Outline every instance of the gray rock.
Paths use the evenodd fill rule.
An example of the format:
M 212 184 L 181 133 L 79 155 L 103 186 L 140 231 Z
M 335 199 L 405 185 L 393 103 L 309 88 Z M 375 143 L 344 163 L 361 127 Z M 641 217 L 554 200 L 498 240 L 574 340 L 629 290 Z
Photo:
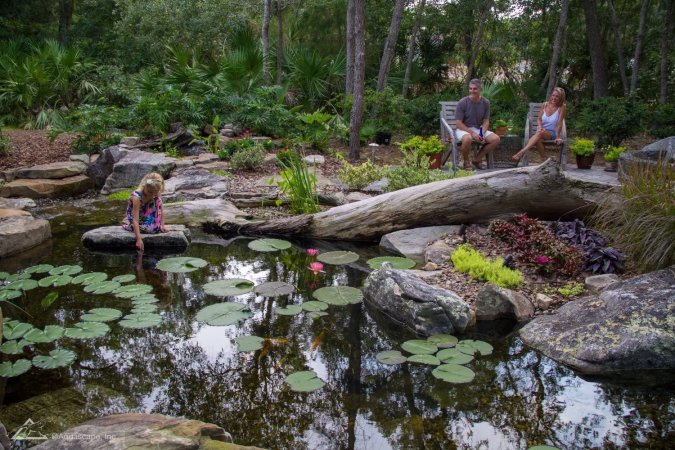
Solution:
M 170 194 L 163 195 L 164 200 L 168 202 L 186 202 L 198 200 L 213 199 L 225 198 L 228 195 L 230 187 L 230 181 L 226 179 L 222 181 L 217 182 L 210 186 L 202 188 L 181 190 Z
M 22 179 L 60 179 L 84 174 L 88 165 L 81 161 L 60 161 L 55 163 L 43 164 L 16 170 L 15 178 Z
M 29 198 L 0 198 L 0 208 L 15 209 L 20 209 L 33 208 L 37 205 L 34 200 Z
M 193 160 L 196 165 L 200 165 L 207 164 L 220 161 L 219 160 L 219 156 L 213 153 L 205 152 L 200 154 L 199 154 L 197 158 Z
M 182 224 L 189 226 L 200 226 L 206 223 L 213 223 L 219 225 L 225 223 L 244 223 L 252 217 L 236 207 L 230 202 L 222 199 L 208 199 L 165 204 L 164 207 L 165 219 L 167 223 Z
M 7 181 L 5 182 L 10 182 L 14 180 L 15 179 L 16 169 L 9 169 L 4 171 L 0 171 L 0 180 Z
M 9 183 L 4 184 L 0 189 L 0 197 L 25 197 L 34 199 L 43 198 L 55 198 L 72 197 L 80 195 L 94 188 L 94 181 L 85 175 L 78 175 L 61 179 L 17 179 Z
M 165 178 L 168 178 L 171 172 L 176 166 L 176 159 L 167 157 L 161 153 L 152 153 L 141 151 L 130 151 L 113 166 L 112 172 L 105 181 L 101 193 L 106 194 L 113 192 L 117 189 L 126 189 L 137 186 L 141 179 L 149 172 L 157 172 Z
M 557 310 L 556 314 L 538 316 L 520 330 L 520 334 L 525 343 L 555 360 L 586 374 L 620 374 L 624 376 L 631 372 L 644 370 L 671 371 L 675 368 L 675 266 L 639 276 L 614 284 L 597 295 L 590 296 L 565 304 Z
M 535 298 L 537 306 L 540 310 L 544 311 L 548 310 L 553 302 L 552 298 L 544 294 L 540 293 L 538 293 Z
M 7 208 L 0 208 L 0 221 L 4 218 L 22 216 L 28 216 L 32 217 L 31 213 L 27 211 L 19 209 Z
M 451 225 L 449 226 L 435 226 L 418 228 L 398 231 L 384 235 L 381 239 L 379 245 L 390 251 L 397 253 L 417 261 L 424 261 L 425 251 L 429 243 L 449 234 L 456 234 L 461 226 Z
M 352 203 L 371 198 L 372 196 L 368 194 L 361 192 L 355 191 L 353 192 L 349 192 L 346 196 L 346 203 Z
M 132 231 L 128 231 L 119 226 L 108 226 L 98 228 L 85 232 L 81 239 L 84 246 L 91 250 L 110 250 L 135 249 L 135 236 Z M 188 229 L 182 225 L 167 225 L 168 233 L 146 234 L 141 234 L 145 249 L 152 249 L 169 250 L 177 252 L 182 252 L 187 248 L 190 242 L 190 234 Z
M 465 331 L 471 320 L 471 313 L 468 304 L 452 291 L 432 286 L 406 271 L 398 270 L 384 267 L 371 273 L 367 278 L 364 285 L 364 297 L 367 305 L 375 309 L 399 326 L 403 327 L 419 335 L 428 336 L 433 334 L 461 332 Z
M 303 158 L 303 159 L 307 164 L 309 166 L 316 166 L 325 164 L 325 157 L 322 155 L 308 155 Z
M 450 256 L 455 249 L 447 244 L 442 240 L 437 240 L 427 247 L 424 251 L 424 261 L 434 263 L 439 265 L 448 263 L 450 259 Z
M 619 158 L 619 179 L 624 181 L 631 176 L 631 172 L 636 171 L 655 170 L 658 162 L 669 164 L 675 164 L 675 136 L 672 136 L 650 144 L 637 151 L 628 151 L 621 154 Z
M 530 319 L 534 314 L 534 307 L 530 301 L 523 295 L 508 289 L 497 286 L 491 283 L 487 283 L 478 294 L 475 303 L 476 319 L 480 321 L 503 319 L 512 319 L 521 322 Z
M 664 156 L 664 151 L 667 159 L 675 159 L 675 136 L 672 136 L 665 138 L 647 145 L 642 148 L 640 152 L 646 157 L 650 159 L 657 159 L 660 157 Z
M 221 177 L 213 174 L 208 170 L 202 167 L 196 166 L 185 168 L 175 171 L 171 177 L 165 181 L 164 190 L 164 194 L 172 194 L 178 191 L 185 190 L 194 190 L 209 187 L 217 183 L 224 181 L 228 181 L 225 177 Z
M 178 169 L 183 169 L 191 167 L 195 165 L 195 164 L 194 160 L 185 158 L 181 158 L 176 160 L 175 164 L 175 168 Z
M 614 274 L 604 274 L 600 275 L 596 275 L 587 277 L 586 276 L 584 284 L 586 289 L 593 293 L 597 293 L 610 286 L 615 283 L 620 281 L 618 276 Z
M 2 422 L 0 422 L 0 450 L 10 450 L 11 448 L 11 444 L 6 428 Z
M 380 194 L 385 192 L 388 185 L 388 181 L 387 177 L 382 179 L 374 182 L 361 189 L 361 191 L 369 193 Z
M 4 257 L 13 254 L 18 253 L 31 248 L 51 238 L 51 228 L 49 222 L 44 219 L 36 219 L 31 216 L 13 216 L 0 220 L 0 257 Z
M 90 163 L 90 158 L 88 154 L 72 154 L 68 157 L 70 161 L 77 161 L 82 162 L 87 165 Z
M 126 137 L 122 137 L 119 144 L 124 145 L 129 147 L 133 147 L 137 145 L 140 141 L 139 137 L 128 136 Z
M 101 189 L 112 172 L 115 164 L 127 155 L 131 151 L 124 146 L 118 145 L 116 146 L 112 146 L 102 150 L 99 154 L 93 156 L 99 156 L 88 167 L 86 173 L 87 176 L 94 180 L 96 189 Z M 126 186 L 125 189 L 129 187 L 130 186 Z

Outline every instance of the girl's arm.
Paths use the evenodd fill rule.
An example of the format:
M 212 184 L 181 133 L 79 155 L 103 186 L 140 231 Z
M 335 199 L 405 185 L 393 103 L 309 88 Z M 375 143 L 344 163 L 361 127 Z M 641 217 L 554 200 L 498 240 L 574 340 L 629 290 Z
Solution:
M 157 212 L 159 220 L 160 227 L 160 231 L 163 233 L 169 232 L 168 231 L 165 226 L 164 218 L 163 205 L 162 201 L 160 197 L 158 197 L 157 200 Z
M 132 225 L 134 233 L 136 237 L 136 249 L 143 251 L 144 249 L 144 245 L 141 237 L 139 221 L 140 209 L 140 199 L 134 195 L 131 200 L 132 200 Z

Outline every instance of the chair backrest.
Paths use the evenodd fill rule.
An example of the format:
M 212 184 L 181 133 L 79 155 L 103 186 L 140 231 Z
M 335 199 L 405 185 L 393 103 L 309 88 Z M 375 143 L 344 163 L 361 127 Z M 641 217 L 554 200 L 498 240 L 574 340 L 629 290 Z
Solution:
M 542 103 L 529 103 L 528 121 L 529 125 L 529 136 L 536 134 L 537 124 L 537 119 L 542 107 Z
M 453 130 L 456 129 L 456 117 L 455 117 L 458 101 L 443 101 L 439 102 L 441 106 L 440 117 L 446 120 L 447 123 L 451 126 Z

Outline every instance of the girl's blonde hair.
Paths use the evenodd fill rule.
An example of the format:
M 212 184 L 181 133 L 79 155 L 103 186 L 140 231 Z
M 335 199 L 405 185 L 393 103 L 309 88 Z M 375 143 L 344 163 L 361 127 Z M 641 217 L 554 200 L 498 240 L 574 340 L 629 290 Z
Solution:
M 152 172 L 145 175 L 139 183 L 138 190 L 144 193 L 146 192 L 158 194 L 162 192 L 164 187 L 164 182 L 163 177 L 159 174 L 155 172 Z
M 564 90 L 560 87 L 555 87 L 552 92 L 551 95 L 555 92 L 559 94 L 560 101 L 558 106 L 564 106 L 566 101 L 566 95 Z

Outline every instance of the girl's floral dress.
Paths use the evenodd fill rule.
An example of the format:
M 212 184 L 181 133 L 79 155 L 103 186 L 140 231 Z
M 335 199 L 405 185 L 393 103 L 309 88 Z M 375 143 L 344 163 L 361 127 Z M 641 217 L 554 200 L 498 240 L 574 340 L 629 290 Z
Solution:
M 139 228 L 142 233 L 159 233 L 161 230 L 162 206 L 162 202 L 159 196 L 154 197 L 149 203 L 143 203 L 142 198 L 142 193 L 136 190 L 131 193 L 122 227 L 126 230 L 133 231 L 133 206 L 132 199 L 135 195 L 141 202 L 139 213 Z

